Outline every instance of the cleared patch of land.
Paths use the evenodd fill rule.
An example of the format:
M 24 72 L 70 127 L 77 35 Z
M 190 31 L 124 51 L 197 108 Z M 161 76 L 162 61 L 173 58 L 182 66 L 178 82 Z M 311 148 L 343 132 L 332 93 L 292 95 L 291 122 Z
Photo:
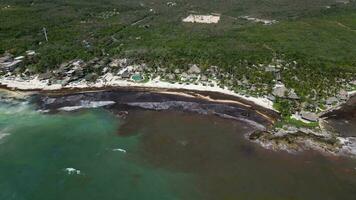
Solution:
M 218 23 L 220 19 L 220 16 L 218 15 L 192 15 L 192 14 L 187 17 L 183 19 L 183 22 L 200 23 L 204 23 L 209 24 L 214 23 Z

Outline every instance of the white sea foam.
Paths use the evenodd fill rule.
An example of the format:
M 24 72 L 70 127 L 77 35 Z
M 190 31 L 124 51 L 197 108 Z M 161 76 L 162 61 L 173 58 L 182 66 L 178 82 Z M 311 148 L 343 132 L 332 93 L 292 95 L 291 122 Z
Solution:
M 65 168 L 64 171 L 65 171 L 70 175 L 76 175 L 74 174 L 80 175 L 81 173 L 81 171 L 74 168 Z
M 111 150 L 114 151 L 125 153 L 128 152 L 126 150 L 119 148 L 115 149 Z
M 37 110 L 37 112 L 42 113 L 49 113 L 51 111 L 47 109 L 43 110 Z
M 17 115 L 21 115 L 21 116 L 35 113 L 31 107 L 31 106 L 28 101 L 21 102 L 19 101 L 13 100 L 7 101 L 1 100 L 0 103 L 1 104 L 0 109 L 0 115 L 10 115 L 12 116 Z
M 58 110 L 65 111 L 72 111 L 84 108 L 96 108 L 115 104 L 115 102 L 113 101 L 81 101 L 80 105 L 76 106 L 68 106 L 59 108 Z
M 0 140 L 1 140 L 7 136 L 11 134 L 8 133 L 4 133 L 0 132 Z
M 342 154 L 349 155 L 355 157 L 356 157 L 356 138 L 350 137 L 338 137 L 338 139 L 342 145 L 341 150 L 340 150 Z

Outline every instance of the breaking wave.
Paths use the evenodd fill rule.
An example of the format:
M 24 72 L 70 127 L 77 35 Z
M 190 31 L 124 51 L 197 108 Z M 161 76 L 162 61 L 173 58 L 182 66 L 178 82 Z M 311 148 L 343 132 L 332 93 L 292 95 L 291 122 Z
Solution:
M 68 175 L 80 175 L 81 173 L 81 171 L 77 169 L 73 168 L 69 167 L 71 168 L 65 168 L 64 171 L 66 171 Z
M 0 140 L 9 135 L 9 133 L 0 133 Z
M 341 151 L 340 149 L 341 154 L 350 156 L 355 157 L 356 157 L 356 138 L 354 137 L 338 137 L 339 140 L 342 145 Z
M 111 105 L 115 104 L 115 102 L 113 101 L 80 101 L 80 105 L 76 106 L 67 106 L 59 108 L 58 109 L 58 110 L 63 111 L 72 111 L 85 108 L 96 108 Z

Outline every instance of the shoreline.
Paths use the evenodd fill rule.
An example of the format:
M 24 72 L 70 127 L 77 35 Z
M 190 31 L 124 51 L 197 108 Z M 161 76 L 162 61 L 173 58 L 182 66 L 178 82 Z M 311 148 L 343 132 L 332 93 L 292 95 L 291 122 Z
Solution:
M 143 90 L 144 91 L 166 94 L 179 95 L 192 98 L 204 99 L 210 101 L 222 103 L 235 103 L 245 107 L 259 106 L 262 110 L 272 111 L 278 114 L 280 112 L 273 107 L 273 102 L 265 97 L 254 97 L 240 94 L 225 87 L 223 88 L 219 86 L 216 81 L 212 81 L 214 85 L 205 85 L 201 83 L 178 83 L 168 82 L 160 80 L 160 76 L 146 81 L 134 81 L 130 79 L 123 79 L 110 73 L 106 73 L 98 78 L 95 82 L 91 82 L 81 79 L 78 81 L 71 82 L 65 85 L 57 84 L 49 84 L 49 79 L 39 80 L 38 75 L 30 76 L 25 79 L 19 76 L 4 76 L 0 78 L 0 89 L 8 90 L 16 93 L 21 92 L 59 93 L 64 93 L 68 94 L 73 93 L 80 93 L 100 91 L 105 91 L 119 89 L 125 89 L 139 91 Z M 347 101 L 328 108 L 321 112 L 315 114 L 322 120 L 325 115 L 341 108 Z M 305 120 L 300 116 L 295 113 L 290 117 L 292 118 L 306 124 L 312 123 L 309 121 Z M 211 93 L 215 96 L 219 94 L 223 96 L 223 98 L 215 99 L 210 98 Z M 349 98 L 356 95 L 356 90 L 348 92 Z M 255 111 L 266 118 L 270 117 L 255 109 Z M 230 97 L 238 98 L 231 101 Z M 203 95 L 198 93 L 208 93 Z M 275 122 L 273 119 L 273 125 Z
M 40 81 L 36 76 L 32 79 L 28 80 L 18 79 L 16 80 L 12 79 L 0 78 L 0 89 L 5 90 L 20 97 L 28 95 L 38 94 L 54 98 L 82 94 L 92 94 L 104 92 L 129 92 L 158 94 L 164 96 L 175 96 L 184 99 L 188 101 L 206 103 L 206 102 L 236 107 L 240 107 L 255 113 L 269 122 L 271 126 L 268 129 L 272 127 L 279 118 L 279 113 L 271 107 L 272 102 L 267 99 L 263 98 L 247 97 L 236 93 L 230 90 L 221 88 L 217 86 L 214 87 L 202 85 L 170 83 L 156 79 L 145 82 L 136 82 L 124 80 L 104 81 L 101 79 L 94 83 L 89 83 L 83 80 L 79 82 L 69 84 L 65 86 L 55 85 L 49 85 L 47 80 Z
M 97 90 L 113 89 L 118 88 L 137 88 L 179 90 L 185 90 L 195 92 L 213 92 L 236 97 L 267 109 L 279 112 L 273 108 L 273 102 L 264 97 L 258 97 L 244 96 L 226 88 L 222 88 L 214 84 L 214 86 L 210 86 L 199 84 L 187 84 L 171 83 L 159 80 L 159 77 L 149 81 L 145 82 L 136 82 L 125 80 L 120 79 L 120 78 L 109 73 L 101 77 L 94 83 L 88 82 L 84 80 L 76 82 L 72 82 L 67 85 L 63 86 L 59 84 L 48 85 L 49 80 L 39 80 L 37 76 L 33 77 L 31 79 L 25 80 L 18 77 L 4 77 L 0 78 L 0 86 L 5 89 L 13 91 L 34 92 L 52 92 L 64 90 L 72 90 L 81 92 Z
M 95 82 L 88 82 L 84 80 L 73 82 L 63 86 L 59 84 L 48 84 L 50 80 L 39 80 L 35 75 L 31 79 L 25 80 L 21 78 L 5 77 L 0 78 L 0 88 L 13 92 L 18 95 L 20 91 L 31 94 L 40 94 L 46 96 L 55 98 L 83 94 L 90 94 L 120 91 L 125 92 L 147 93 L 165 96 L 175 96 L 174 98 L 190 99 L 194 102 L 208 102 L 244 108 L 255 113 L 269 122 L 271 126 L 266 126 L 265 132 L 271 136 L 264 137 L 262 133 L 262 138 L 250 139 L 249 140 L 258 144 L 267 149 L 280 150 L 290 152 L 294 152 L 297 144 L 299 150 L 312 149 L 322 152 L 338 155 L 347 155 L 355 158 L 356 153 L 355 148 L 356 144 L 353 140 L 346 137 L 337 137 L 330 133 L 323 132 L 321 140 L 319 133 L 306 129 L 298 129 L 293 133 L 286 132 L 286 135 L 278 135 L 279 133 L 274 130 L 277 121 L 280 117 L 279 112 L 273 108 L 273 102 L 263 97 L 256 97 L 244 96 L 226 88 L 221 88 L 215 82 L 213 87 L 197 83 L 185 83 L 181 84 L 177 83 L 172 83 L 159 80 L 159 77 L 143 82 L 136 82 L 129 80 L 123 80 L 109 73 L 102 76 Z M 285 143 L 285 138 L 287 141 L 299 134 L 298 131 L 302 131 L 304 135 L 300 136 L 291 144 Z M 330 135 L 338 141 L 333 145 L 328 144 Z M 344 104 L 339 104 L 331 109 L 329 108 L 326 113 L 331 112 L 339 108 Z M 146 105 L 135 105 L 144 109 Z M 356 93 L 350 92 L 350 98 Z M 71 105 L 74 107 L 81 107 L 77 105 Z M 96 104 L 98 102 L 94 101 L 92 103 Z M 107 98 L 105 101 L 111 100 Z
M 41 91 L 35 94 L 32 99 L 32 103 L 36 105 L 36 109 L 45 112 L 54 113 L 64 111 L 74 111 L 79 109 L 103 107 L 107 109 L 112 110 L 119 113 L 126 112 L 131 109 L 137 109 L 161 111 L 169 111 L 169 110 L 195 113 L 205 115 L 215 115 L 223 118 L 236 120 L 246 122 L 259 130 L 269 130 L 279 118 L 278 113 L 260 106 L 248 102 L 237 97 L 225 95 L 220 93 L 182 90 L 142 88 L 137 88 L 127 87 L 125 88 L 107 88 L 104 90 L 97 90 L 85 91 L 79 90 L 75 91 L 71 90 Z

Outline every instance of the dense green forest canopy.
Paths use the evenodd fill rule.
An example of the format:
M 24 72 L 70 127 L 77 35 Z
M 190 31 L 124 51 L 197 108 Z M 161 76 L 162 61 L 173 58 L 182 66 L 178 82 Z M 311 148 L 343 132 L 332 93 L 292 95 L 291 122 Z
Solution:
M 262 1 L 252 0 L 229 0 L 225 1 L 209 0 L 176 0 L 174 6 L 169 6 L 169 0 L 106 0 L 102 1 L 92 0 L 0 0 L 0 53 L 7 51 L 18 54 L 30 49 L 35 50 L 41 54 L 40 67 L 52 68 L 64 60 L 76 58 L 87 59 L 104 54 L 129 56 L 141 59 L 155 60 L 155 62 L 167 62 L 174 65 L 179 65 L 186 62 L 204 64 L 216 64 L 220 66 L 232 66 L 242 59 L 254 63 L 268 62 L 277 54 L 310 65 L 314 64 L 353 70 L 356 65 L 356 2 L 342 2 L 335 0 L 266 0 Z M 191 13 L 207 14 L 212 13 L 221 13 L 221 21 L 217 24 L 210 24 L 182 23 L 182 19 Z M 278 24 L 264 25 L 239 18 L 246 15 L 258 18 L 278 20 Z M 47 30 L 49 41 L 46 42 L 42 30 L 44 26 Z

